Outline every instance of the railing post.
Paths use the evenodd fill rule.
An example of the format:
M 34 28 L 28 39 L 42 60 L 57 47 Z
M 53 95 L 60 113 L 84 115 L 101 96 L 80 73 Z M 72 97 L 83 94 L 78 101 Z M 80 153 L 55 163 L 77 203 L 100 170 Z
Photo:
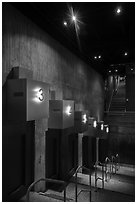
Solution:
M 77 172 L 76 170 L 75 181 L 75 202 L 77 202 Z
M 104 166 L 102 164 L 102 188 L 104 188 Z
M 66 202 L 66 187 L 65 185 L 64 192 L 64 202 Z
M 97 167 L 95 162 L 95 188 L 97 188 Z
M 91 201 L 91 171 L 90 169 L 89 177 L 89 181 L 90 191 L 90 195 L 89 193 L 90 197 L 90 203 Z

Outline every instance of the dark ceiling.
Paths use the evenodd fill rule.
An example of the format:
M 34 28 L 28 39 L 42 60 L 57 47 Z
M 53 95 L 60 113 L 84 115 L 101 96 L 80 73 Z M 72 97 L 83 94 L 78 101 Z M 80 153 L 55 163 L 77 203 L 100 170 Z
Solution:
M 135 59 L 135 2 L 65 2 L 45 2 L 35 3 L 25 2 L 23 3 L 10 3 L 28 17 L 47 32 L 69 49 L 82 58 L 94 68 L 102 74 L 106 74 L 110 65 L 115 64 L 134 63 Z M 68 15 L 70 14 L 70 8 L 73 8 L 74 13 L 76 13 L 81 23 L 79 23 L 78 35 L 76 35 L 75 25 L 69 23 L 71 19 L 68 19 Z M 116 14 L 116 10 L 119 6 L 121 9 L 121 13 L 118 15 Z M 98 56 L 101 55 L 101 59 L 94 59 L 94 56 Z M 68 25 L 64 26 L 63 21 L 67 21 Z M 127 57 L 123 54 L 127 51 Z

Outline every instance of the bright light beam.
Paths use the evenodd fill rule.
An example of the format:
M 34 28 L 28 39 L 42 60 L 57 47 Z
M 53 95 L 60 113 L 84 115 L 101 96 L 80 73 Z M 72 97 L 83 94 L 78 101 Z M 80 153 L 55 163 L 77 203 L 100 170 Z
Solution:
M 81 21 L 80 22 L 80 17 L 77 10 L 77 13 L 75 10 L 75 13 L 72 7 L 69 7 L 69 12 L 68 16 L 72 26 L 73 24 L 75 26 L 75 30 L 78 44 L 80 50 L 81 52 L 81 46 L 79 36 L 80 28 L 80 24 L 84 23 Z

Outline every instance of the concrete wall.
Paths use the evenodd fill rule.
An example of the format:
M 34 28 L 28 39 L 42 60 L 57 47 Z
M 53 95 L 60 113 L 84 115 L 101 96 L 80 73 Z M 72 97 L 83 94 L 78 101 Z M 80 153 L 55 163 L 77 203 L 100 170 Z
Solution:
M 55 99 L 70 99 L 74 100 L 78 104 L 80 104 L 78 108 L 83 108 L 89 110 L 90 114 L 98 118 L 98 120 L 103 120 L 104 98 L 104 83 L 101 76 L 88 65 L 86 65 L 83 61 L 68 50 L 55 40 L 24 16 L 17 10 L 7 3 L 3 3 L 3 30 L 2 59 L 3 57 L 2 66 L 2 75 L 3 85 L 5 84 L 7 75 L 8 75 L 13 67 L 18 66 L 23 67 L 33 72 L 33 79 L 49 83 L 50 85 L 50 92 L 55 91 Z M 47 121 L 45 118 L 44 120 L 36 121 L 35 124 L 35 179 L 45 176 L 45 158 L 44 154 L 45 150 L 45 130 L 47 127 Z

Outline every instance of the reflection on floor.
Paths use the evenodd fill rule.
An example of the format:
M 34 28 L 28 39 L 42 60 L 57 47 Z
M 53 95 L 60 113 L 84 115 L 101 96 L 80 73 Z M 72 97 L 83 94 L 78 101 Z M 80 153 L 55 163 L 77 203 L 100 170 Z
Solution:
M 130 167 L 122 167 L 122 165 L 117 173 L 118 174 L 113 174 L 111 179 L 106 182 L 105 183 L 105 189 L 101 189 L 101 181 L 98 181 L 98 187 L 97 190 L 94 186 L 94 175 L 92 175 L 92 202 L 134 202 L 135 200 L 135 169 Z M 63 202 L 63 191 L 62 193 L 53 191 L 49 189 L 46 193 L 46 196 L 42 195 L 39 195 L 42 193 L 31 192 L 30 195 L 30 202 Z M 67 197 L 66 201 L 69 202 L 74 202 L 75 200 L 75 184 L 72 179 L 68 186 L 67 187 Z M 87 189 L 88 187 L 88 175 L 87 175 L 80 173 L 78 175 L 78 191 L 82 189 Z M 78 197 L 78 202 L 89 202 L 89 192 L 82 192 Z M 19 201 L 25 201 L 25 197 L 24 197 Z

